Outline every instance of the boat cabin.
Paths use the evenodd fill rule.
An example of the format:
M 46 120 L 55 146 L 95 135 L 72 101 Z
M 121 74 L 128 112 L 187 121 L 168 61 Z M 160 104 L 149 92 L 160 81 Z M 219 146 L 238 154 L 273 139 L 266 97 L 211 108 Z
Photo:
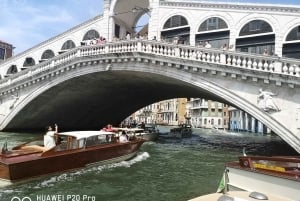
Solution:
M 74 131 L 70 132 L 63 132 L 55 135 L 55 138 L 57 146 L 53 149 L 56 151 L 75 149 L 85 148 L 99 145 L 104 144 L 114 143 L 118 141 L 116 134 L 112 132 L 100 131 Z
M 114 143 L 118 142 L 118 136 L 115 135 L 117 134 L 112 132 L 98 131 L 73 131 L 71 132 L 64 132 L 56 134 L 54 136 L 56 142 L 56 146 L 52 148 L 48 148 L 44 147 L 43 139 L 41 138 L 13 147 L 11 151 L 8 151 L 7 148 L 2 150 L 0 156 L 5 157 L 15 156 L 34 153 L 44 152 L 43 155 L 49 155 L 47 154 L 55 152 L 72 150 L 85 148 L 102 145 Z

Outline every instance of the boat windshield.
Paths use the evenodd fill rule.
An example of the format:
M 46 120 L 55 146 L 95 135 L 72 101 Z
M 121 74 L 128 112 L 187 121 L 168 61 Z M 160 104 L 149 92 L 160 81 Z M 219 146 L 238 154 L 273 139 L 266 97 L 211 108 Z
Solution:
M 58 144 L 55 148 L 55 151 L 61 151 L 73 149 L 78 149 L 85 148 L 102 144 L 107 144 L 111 143 L 116 142 L 115 135 L 116 134 L 112 132 L 94 131 L 81 131 L 79 132 L 71 132 L 59 133 L 58 136 Z

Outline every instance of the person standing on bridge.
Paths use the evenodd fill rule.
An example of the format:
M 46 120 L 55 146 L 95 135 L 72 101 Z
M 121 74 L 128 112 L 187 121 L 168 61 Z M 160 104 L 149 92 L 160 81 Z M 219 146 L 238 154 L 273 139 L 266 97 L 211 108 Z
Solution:
M 55 123 L 55 128 L 54 132 L 51 126 L 47 126 L 46 129 L 46 134 L 44 136 L 44 147 L 48 149 L 50 149 L 56 146 L 54 135 L 55 134 L 59 133 L 58 132 L 58 127 Z

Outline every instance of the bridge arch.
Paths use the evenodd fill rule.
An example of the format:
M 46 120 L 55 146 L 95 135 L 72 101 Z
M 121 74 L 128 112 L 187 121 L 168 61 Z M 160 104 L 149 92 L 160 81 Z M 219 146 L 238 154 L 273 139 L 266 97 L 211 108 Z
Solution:
M 289 132 L 281 123 L 277 121 L 269 114 L 260 109 L 248 100 L 248 96 L 243 93 L 236 93 L 232 87 L 242 87 L 243 83 L 236 84 L 234 80 L 229 79 L 221 83 L 217 79 L 202 73 L 192 73 L 188 71 L 179 71 L 175 67 L 162 66 L 152 63 L 147 63 L 135 62 L 135 59 L 131 59 L 131 63 L 122 62 L 115 64 L 99 63 L 95 65 L 86 57 L 88 63 L 84 64 L 84 60 L 74 61 L 69 65 L 74 66 L 75 70 L 60 76 L 55 77 L 56 73 L 51 73 L 52 76 L 50 81 L 45 83 L 33 90 L 15 106 L 4 121 L 3 125 L 7 126 L 8 129 L 20 124 L 25 128 L 29 121 L 34 125 L 48 124 L 50 120 L 53 123 L 80 125 L 86 123 L 93 128 L 102 126 L 100 120 L 87 119 L 92 114 L 92 118 L 98 118 L 102 116 L 107 121 L 102 124 L 115 120 L 109 113 L 119 114 L 117 120 L 120 121 L 136 110 L 144 106 L 163 99 L 174 98 L 179 94 L 186 97 L 203 97 L 232 105 L 245 111 L 260 121 L 275 132 L 292 146 L 299 147 L 297 143 L 295 134 Z M 107 102 L 120 106 L 120 102 L 127 102 L 132 103 L 132 106 L 117 108 L 117 110 L 102 104 Z M 255 94 L 260 86 L 252 84 L 251 89 Z M 32 115 L 35 118 L 39 117 L 41 119 L 27 119 Z M 81 86 L 77 83 L 91 84 Z M 90 92 L 82 89 L 94 89 Z M 69 81 L 76 81 L 76 83 L 69 83 Z M 53 112 L 47 110 L 49 106 Z M 107 99 L 103 103 L 103 97 Z M 131 55 L 134 58 L 138 55 Z M 156 96 L 151 96 L 151 94 L 156 94 Z M 68 118 L 65 122 L 63 118 Z M 78 107 L 83 105 L 85 108 Z M 95 111 L 100 113 L 93 114 Z
M 128 33 L 132 34 L 133 38 L 134 37 L 135 31 L 136 26 L 139 20 L 145 13 L 149 13 L 150 4 L 149 0 L 141 0 L 133 2 L 134 1 L 126 0 L 112 0 L 110 4 L 109 16 L 111 17 L 112 21 L 111 20 L 112 25 L 111 29 L 113 34 L 113 37 L 121 38 L 125 38 Z

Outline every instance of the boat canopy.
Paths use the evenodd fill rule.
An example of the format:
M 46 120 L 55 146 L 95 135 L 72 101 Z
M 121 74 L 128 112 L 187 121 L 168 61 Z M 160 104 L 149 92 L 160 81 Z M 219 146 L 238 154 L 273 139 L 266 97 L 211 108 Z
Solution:
M 111 135 L 115 134 L 114 132 L 100 131 L 72 131 L 68 132 L 62 132 L 57 134 L 60 135 L 76 137 L 77 140 L 82 139 L 94 136 L 105 135 Z

